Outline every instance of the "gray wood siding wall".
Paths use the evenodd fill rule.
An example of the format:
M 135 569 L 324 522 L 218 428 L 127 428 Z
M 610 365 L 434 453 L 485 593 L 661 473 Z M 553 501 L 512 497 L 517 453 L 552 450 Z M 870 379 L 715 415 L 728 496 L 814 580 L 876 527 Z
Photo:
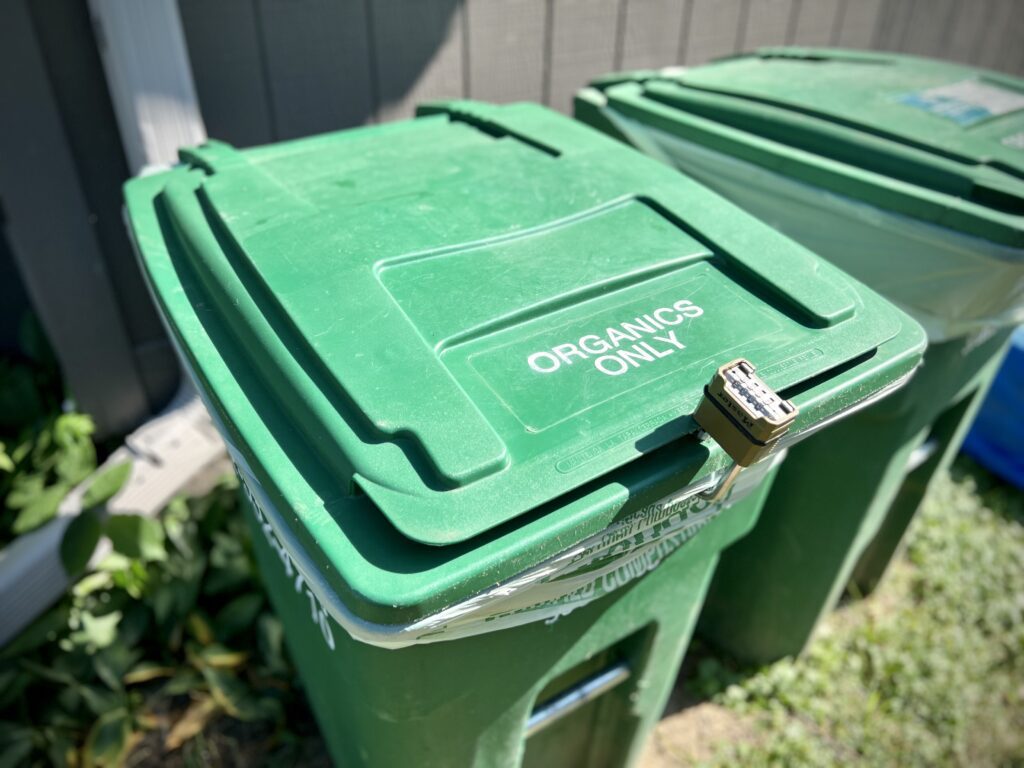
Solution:
M 8 0 L 0 10 L 0 200 L 0 318 L 6 327 L 0 336 L 9 348 L 22 287 L 15 285 L 15 269 L 60 361 L 67 386 L 80 407 L 94 416 L 101 436 L 126 432 L 168 401 L 178 382 L 178 365 L 139 272 L 121 218 L 121 185 L 128 173 L 86 5 L 58 0 Z
M 494 101 L 535 100 L 568 112 L 573 94 L 590 77 L 613 70 L 700 63 L 710 58 L 767 44 L 828 45 L 898 51 L 947 58 L 1024 75 L 1024 0 L 216 0 L 179 0 L 201 105 L 209 134 L 243 146 L 412 115 L 416 103 L 434 98 L 474 98 Z
M 495 101 L 536 100 L 568 112 L 573 92 L 593 76 L 617 69 L 700 63 L 712 57 L 764 44 L 840 45 L 934 55 L 1024 75 L 1024 0 L 179 0 L 198 95 L 209 135 L 244 146 L 411 115 L 417 102 L 434 98 L 468 97 Z M 14 263 L 59 355 L 73 393 L 107 433 L 125 432 L 168 397 L 178 375 L 173 356 L 145 291 L 121 225 L 119 185 L 127 174 L 85 4 L 54 0 L 7 0 L 0 21 L 0 62 L 18 77 L 0 78 L 0 104 L 18 104 L 0 123 L 0 318 L 12 316 L 23 299 L 12 283 Z

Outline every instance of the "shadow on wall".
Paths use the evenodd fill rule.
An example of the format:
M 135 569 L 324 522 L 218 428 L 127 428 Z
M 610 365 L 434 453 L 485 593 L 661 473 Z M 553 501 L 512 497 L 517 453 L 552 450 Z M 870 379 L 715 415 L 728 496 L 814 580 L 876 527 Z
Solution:
M 180 0 L 180 10 L 201 108 L 209 135 L 242 147 L 411 115 L 415 103 L 427 98 L 464 96 L 461 0 L 263 0 Z
M 20 276 L 17 272 L 7 238 L 2 203 L 0 203 L 0 356 L 12 355 L 19 350 L 18 338 L 20 325 L 24 315 L 29 310 L 29 303 Z
M 120 188 L 127 171 L 86 4 L 51 0 L 11 0 L 0 9 L 0 69 L 13 75 L 0 78 L 0 104 L 11 105 L 0 120 L 0 194 L 3 206 L 2 234 L 9 252 L 0 256 L 0 333 L 5 341 L 17 332 L 13 306 L 18 300 L 8 265 L 13 261 L 25 290 L 59 360 L 68 390 L 80 407 L 94 415 L 101 437 L 128 431 L 163 404 L 176 387 L 179 368 L 149 299 L 123 229 Z

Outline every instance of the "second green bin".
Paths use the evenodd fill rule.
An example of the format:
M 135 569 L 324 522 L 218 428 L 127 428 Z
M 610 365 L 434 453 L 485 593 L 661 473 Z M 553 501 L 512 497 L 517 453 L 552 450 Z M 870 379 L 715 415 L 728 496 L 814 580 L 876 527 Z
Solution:
M 691 69 L 609 75 L 577 95 L 575 115 L 706 184 L 882 293 L 918 319 L 929 332 L 930 346 L 920 371 L 904 391 L 794 450 L 773 491 L 757 531 L 724 556 L 702 622 L 702 631 L 739 656 L 760 662 L 801 651 L 821 615 L 833 606 L 852 577 L 862 593 L 871 590 L 882 575 L 934 475 L 952 459 L 1002 357 L 1012 327 L 1024 318 L 1024 80 L 914 57 L 824 49 L 767 49 Z

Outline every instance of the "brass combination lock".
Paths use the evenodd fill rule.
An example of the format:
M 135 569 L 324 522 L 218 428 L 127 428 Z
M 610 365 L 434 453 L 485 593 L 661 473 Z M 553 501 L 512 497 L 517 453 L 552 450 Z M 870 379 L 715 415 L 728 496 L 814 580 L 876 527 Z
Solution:
M 697 424 L 724 449 L 739 467 L 747 467 L 770 454 L 778 441 L 789 429 L 797 416 L 798 410 L 791 402 L 782 399 L 755 373 L 756 369 L 750 362 L 741 358 L 721 366 L 704 390 L 704 397 L 693 416 Z

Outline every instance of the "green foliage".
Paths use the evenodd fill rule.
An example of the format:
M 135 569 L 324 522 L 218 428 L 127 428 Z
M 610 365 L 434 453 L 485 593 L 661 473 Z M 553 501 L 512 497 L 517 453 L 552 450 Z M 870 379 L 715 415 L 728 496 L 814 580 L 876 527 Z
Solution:
M 93 424 L 88 416 L 71 412 L 59 415 L 64 395 L 57 362 L 35 316 L 27 313 L 19 329 L 20 354 L 11 358 L 0 358 L 0 503 L 0 549 L 16 536 L 38 528 L 55 517 L 59 505 L 69 490 L 88 476 L 96 467 L 96 453 L 92 442 Z
M 96 467 L 96 452 L 92 441 L 93 423 L 89 417 L 74 412 L 46 419 L 23 432 L 14 447 L 8 451 L 5 444 L 0 451 L 0 497 L 4 498 L 0 511 L 0 547 L 16 536 L 38 528 L 54 517 L 62 500 L 73 487 L 86 478 Z
M 118 492 L 127 480 L 131 472 L 131 462 L 122 462 L 106 468 L 95 475 L 82 498 L 82 508 L 87 510 L 95 508 L 104 504 Z
M 61 559 L 65 572 L 72 578 L 80 574 L 85 568 L 94 551 L 103 531 L 103 524 L 97 510 L 86 510 L 74 518 L 69 524 L 61 541 L 60 552 Z
M 897 568 L 879 594 L 828 619 L 822 634 L 801 659 L 782 661 L 754 673 L 736 670 L 716 659 L 706 659 L 698 673 L 698 685 L 720 705 L 761 720 L 765 735 L 757 744 L 726 747 L 721 756 L 721 765 L 837 766 L 850 764 L 880 766 L 1019 765 L 1024 755 L 1024 536 L 1021 494 L 987 479 L 983 473 L 966 474 L 957 470 L 955 480 L 941 477 L 909 534 L 908 565 Z M 981 477 L 986 490 L 982 496 L 974 476 Z
M 283 744 L 289 742 L 284 712 L 303 710 L 292 687 L 293 672 L 283 651 L 281 623 L 270 613 L 256 576 L 248 532 L 237 505 L 237 481 L 231 476 L 202 499 L 176 499 L 157 520 L 127 515 L 111 516 L 105 526 L 114 551 L 92 572 L 79 579 L 64 600 L 40 618 L 0 654 L 0 768 L 8 758 L 18 765 L 115 766 L 143 739 L 156 738 L 162 750 L 184 749 L 220 718 L 259 724 Z M 101 478 L 93 503 L 100 504 L 120 485 Z M 168 706 L 178 708 L 173 724 L 165 719 Z
M 0 441 L 0 472 L 13 473 L 15 469 L 14 463 L 11 457 L 7 453 L 5 444 Z
M 85 768 L 92 766 L 110 766 L 119 765 L 126 750 L 132 730 L 132 718 L 128 710 L 122 706 L 103 712 L 90 729 L 84 746 L 82 763 Z
M 12 436 L 44 420 L 51 414 L 59 411 L 64 394 L 59 370 L 55 357 L 35 316 L 29 313 L 23 318 L 19 330 L 19 340 L 20 354 L 12 358 L 0 358 L 0 436 Z
M 160 522 L 151 518 L 135 515 L 114 515 L 109 518 L 105 527 L 105 532 L 112 544 L 115 551 L 130 559 L 145 563 L 162 561 L 168 556 L 165 547 L 166 534 Z

